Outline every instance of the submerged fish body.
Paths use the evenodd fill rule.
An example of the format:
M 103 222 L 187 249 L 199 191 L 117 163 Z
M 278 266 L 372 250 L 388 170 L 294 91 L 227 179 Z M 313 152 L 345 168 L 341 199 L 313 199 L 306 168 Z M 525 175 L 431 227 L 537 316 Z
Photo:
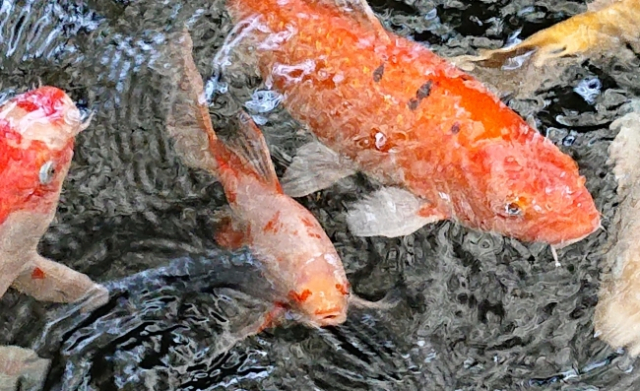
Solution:
M 594 314 L 594 327 L 599 338 L 616 349 L 625 347 L 630 356 L 637 357 L 640 353 L 640 241 L 638 237 L 640 230 L 640 169 L 640 112 L 637 108 L 614 121 L 609 128 L 618 132 L 609 149 L 612 171 L 617 181 L 617 192 L 620 204 L 609 228 L 609 246 L 605 252 L 598 302 Z
M 189 34 L 185 30 L 179 50 L 181 69 L 180 89 L 187 96 L 178 103 L 169 118 L 168 132 L 174 138 L 176 149 L 190 165 L 207 170 L 216 176 L 224 189 L 230 207 L 221 213 L 223 217 L 215 236 L 218 243 L 226 248 L 236 248 L 246 246 L 262 261 L 269 279 L 284 298 L 273 314 L 278 318 L 281 307 L 290 307 L 302 316 L 304 321 L 314 326 L 336 325 L 345 322 L 350 294 L 350 287 L 341 261 L 331 241 L 312 214 L 283 192 L 275 172 L 266 143 L 259 129 L 247 114 L 241 112 L 235 122 L 238 133 L 226 141 L 219 139 L 213 128 L 203 94 L 203 83 L 192 57 L 192 43 Z
M 265 171 L 247 170 L 248 164 L 217 139 L 212 145 L 218 164 L 218 177 L 223 186 L 232 211 L 225 226 L 216 236 L 218 242 L 231 248 L 246 245 L 266 264 L 270 279 L 277 282 L 277 286 L 286 287 L 287 299 L 313 323 L 323 326 L 343 323 L 346 318 L 349 294 L 349 284 L 341 261 L 331 241 L 313 215 L 289 196 L 283 193 L 274 171 L 264 141 L 253 144 L 261 148 L 259 161 L 264 162 Z M 248 115 L 240 115 L 239 128 L 244 128 L 240 136 L 249 141 L 261 136 L 256 126 Z M 249 136 L 246 132 L 252 132 L 254 136 Z
M 17 96 L 0 106 L 0 196 L 0 299 L 10 286 L 39 300 L 59 302 L 72 302 L 80 299 L 90 292 L 96 293 L 89 305 L 100 305 L 107 299 L 107 292 L 105 288 L 91 281 L 87 276 L 37 254 L 37 245 L 54 218 L 62 186 L 72 160 L 75 136 L 88 126 L 88 121 L 83 123 L 78 109 L 66 93 L 56 87 L 44 86 Z
M 293 117 L 308 126 L 322 144 L 312 143 L 301 148 L 282 181 L 285 192 L 293 196 L 302 196 L 329 186 L 341 178 L 360 170 L 387 186 L 353 206 L 348 216 L 351 232 L 363 236 L 383 235 L 392 237 L 409 234 L 428 223 L 445 219 L 453 219 L 471 228 L 496 232 L 530 242 L 544 242 L 560 247 L 587 236 L 600 226 L 600 216 L 578 170 L 577 164 L 486 89 L 481 83 L 419 44 L 386 31 L 363 11 L 368 6 L 359 0 L 347 0 L 351 8 L 336 5 L 334 1 L 276 0 L 229 0 L 228 9 L 235 22 L 253 20 L 253 31 L 247 33 L 247 43 L 265 80 L 284 95 L 283 102 Z

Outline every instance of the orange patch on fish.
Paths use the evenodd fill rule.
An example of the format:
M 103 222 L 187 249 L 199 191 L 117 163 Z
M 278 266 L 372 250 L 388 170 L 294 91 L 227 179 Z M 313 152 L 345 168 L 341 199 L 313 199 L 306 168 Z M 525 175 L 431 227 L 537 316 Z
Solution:
M 289 298 L 293 301 L 300 303 L 306 301 L 312 294 L 312 293 L 309 289 L 305 289 L 302 293 L 299 294 L 293 290 L 292 289 L 289 293 Z
M 277 211 L 271 220 L 269 220 L 263 229 L 266 232 L 271 232 L 276 233 L 278 229 L 280 215 L 280 211 Z
M 336 289 L 338 289 L 339 292 L 344 295 L 348 295 L 350 293 L 349 291 L 349 287 L 339 283 L 335 285 Z
M 45 279 L 45 274 L 43 270 L 37 267 L 35 267 L 32 272 L 31 277 L 32 279 L 36 280 L 40 280 Z

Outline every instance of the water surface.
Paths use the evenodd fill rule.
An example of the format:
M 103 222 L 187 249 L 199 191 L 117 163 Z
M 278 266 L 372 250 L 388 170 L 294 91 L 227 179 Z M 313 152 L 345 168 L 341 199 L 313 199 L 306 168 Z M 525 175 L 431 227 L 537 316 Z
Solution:
M 3 1 L 0 10 L 0 98 L 24 91 L 40 82 L 64 88 L 83 109 L 95 111 L 92 125 L 78 137 L 76 152 L 55 221 L 39 247 L 44 255 L 68 265 L 109 286 L 113 295 L 108 305 L 86 316 L 71 306 L 40 304 L 11 290 L 0 303 L 0 343 L 32 348 L 53 362 L 44 387 L 48 390 L 397 390 L 629 390 L 640 385 L 633 361 L 594 338 L 593 322 L 606 230 L 559 252 L 561 266 L 554 265 L 549 248 L 470 230 L 449 222 L 434 223 L 403 239 L 351 237 L 342 215 L 345 205 L 374 187 L 361 174 L 348 178 L 331 188 L 300 200 L 319 220 L 337 247 L 356 293 L 374 301 L 395 288 L 401 290 L 401 304 L 389 311 L 352 309 L 345 325 L 316 331 L 300 326 L 281 327 L 244 339 L 247 327 L 253 325 L 266 308 L 271 286 L 261 278 L 259 263 L 246 252 L 222 253 L 213 241 L 212 218 L 225 201 L 220 185 L 208 174 L 184 167 L 163 130 L 173 87 L 166 65 L 165 48 L 186 22 L 192 31 L 195 61 L 206 82 L 215 75 L 213 60 L 232 27 L 221 1 L 54 1 Z M 578 162 L 607 228 L 616 206 L 614 179 L 606 162 L 608 145 L 615 135 L 607 126 L 625 111 L 624 103 L 638 94 L 638 64 L 612 59 L 577 62 L 557 72 L 546 72 L 534 95 L 518 96 L 516 79 L 486 81 L 512 88 L 500 96 Z M 514 1 L 378 0 L 369 1 L 388 29 L 424 43 L 443 56 L 473 54 L 479 47 L 498 47 L 531 34 L 586 9 L 585 1 L 518 0 Z M 221 125 L 241 104 L 258 116 L 280 175 L 307 135 L 267 90 L 261 79 L 251 72 L 225 74 L 225 86 L 208 83 L 213 122 Z

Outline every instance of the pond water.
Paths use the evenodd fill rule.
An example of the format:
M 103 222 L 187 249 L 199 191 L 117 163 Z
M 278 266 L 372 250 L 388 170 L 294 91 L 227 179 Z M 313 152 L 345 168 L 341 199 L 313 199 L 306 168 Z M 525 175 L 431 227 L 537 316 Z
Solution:
M 361 174 L 299 201 L 317 217 L 338 249 L 355 293 L 373 301 L 396 289 L 401 302 L 391 310 L 352 309 L 344 326 L 316 330 L 293 324 L 245 337 L 269 304 L 271 286 L 261 277 L 260 264 L 246 251 L 227 253 L 216 248 L 211 223 L 214 212 L 226 203 L 220 185 L 207 173 L 185 167 L 164 132 L 173 84 L 166 74 L 165 47 L 187 23 L 192 33 L 195 61 L 205 81 L 214 81 L 214 60 L 232 26 L 222 1 L 132 0 L 71 1 L 3 0 L 0 9 L 0 99 L 42 83 L 63 88 L 85 110 L 95 111 L 91 126 L 79 136 L 55 221 L 40 244 L 42 254 L 80 271 L 110 287 L 111 302 L 90 314 L 80 314 L 74 306 L 44 304 L 10 290 L 0 302 L 0 344 L 32 348 L 51 363 L 44 390 L 576 390 L 630 390 L 640 386 L 639 372 L 630 358 L 594 338 L 593 320 L 608 226 L 616 207 L 615 182 L 607 161 L 607 147 L 615 135 L 608 125 L 622 114 L 625 102 L 638 94 L 638 65 L 612 60 L 576 62 L 556 74 L 546 74 L 534 97 L 503 97 L 524 118 L 534 118 L 537 128 L 577 161 L 603 218 L 604 230 L 559 252 L 561 266 L 556 266 L 548 246 L 523 244 L 515 240 L 469 230 L 451 222 L 435 223 L 403 238 L 357 238 L 351 235 L 342 216 L 345 204 L 373 187 Z M 547 0 L 371 0 L 370 4 L 389 30 L 422 42 L 444 57 L 473 53 L 480 47 L 498 47 L 515 38 L 522 38 L 586 9 L 585 1 Z M 268 142 L 279 176 L 307 136 L 257 77 L 249 72 L 227 75 L 226 89 L 209 83 L 210 112 L 215 123 L 223 123 L 242 104 L 257 118 Z

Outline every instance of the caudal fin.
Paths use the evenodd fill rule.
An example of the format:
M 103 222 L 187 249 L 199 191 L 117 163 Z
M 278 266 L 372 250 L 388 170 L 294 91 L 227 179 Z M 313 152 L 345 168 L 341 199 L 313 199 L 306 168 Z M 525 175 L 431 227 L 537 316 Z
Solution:
M 236 121 L 237 134 L 224 141 L 224 147 L 230 151 L 234 156 L 231 161 L 238 159 L 234 167 L 247 173 L 251 172 L 259 177 L 259 179 L 278 191 L 282 192 L 281 186 L 276 174 L 267 144 L 262 133 L 249 115 L 242 110 L 238 115 Z
M 169 115 L 167 130 L 175 141 L 175 148 L 188 165 L 207 170 L 218 175 L 222 169 L 238 173 L 253 174 L 279 192 L 282 192 L 265 139 L 249 115 L 242 110 L 236 119 L 237 134 L 227 140 L 223 141 L 217 137 L 210 118 L 204 92 L 204 84 L 193 59 L 192 52 L 193 44 L 189 33 L 185 27 L 179 42 L 177 63 L 181 68 L 178 83 L 178 95 L 174 104 L 174 109 Z
M 167 118 L 167 131 L 174 141 L 174 147 L 177 153 L 188 166 L 203 169 L 215 174 L 217 170 L 217 165 L 214 157 L 211 152 L 211 146 L 217 139 L 208 111 L 202 79 L 196 67 L 192 54 L 193 43 L 186 27 L 178 40 L 174 41 L 171 45 L 170 55 L 175 56 L 174 61 L 177 69 L 176 88 L 172 106 Z

